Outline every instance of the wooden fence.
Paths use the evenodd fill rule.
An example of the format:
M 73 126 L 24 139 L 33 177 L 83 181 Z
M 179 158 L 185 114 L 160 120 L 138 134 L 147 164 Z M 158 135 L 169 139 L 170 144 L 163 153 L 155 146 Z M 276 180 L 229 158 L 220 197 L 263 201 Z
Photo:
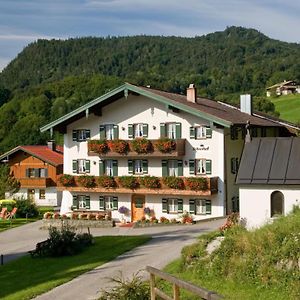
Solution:
M 165 300 L 180 300 L 180 288 L 191 292 L 199 297 L 199 299 L 216 300 L 223 299 L 223 296 L 217 294 L 216 292 L 205 289 L 185 281 L 177 278 L 169 274 L 163 272 L 157 269 L 147 265 L 146 269 L 150 274 L 150 284 L 151 300 L 156 300 L 158 296 Z M 155 285 L 155 277 L 158 277 L 167 281 L 173 284 L 173 297 L 168 296 L 168 295 L 159 289 Z

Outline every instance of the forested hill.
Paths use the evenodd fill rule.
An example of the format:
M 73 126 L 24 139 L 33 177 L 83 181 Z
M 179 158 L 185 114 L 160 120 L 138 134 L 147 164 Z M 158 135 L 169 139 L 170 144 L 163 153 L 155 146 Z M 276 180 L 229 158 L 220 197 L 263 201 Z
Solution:
M 161 89 L 176 92 L 183 92 L 189 82 L 197 83 L 199 94 L 215 98 L 228 98 L 228 95 L 244 92 L 250 92 L 257 95 L 262 93 L 267 85 L 286 79 L 300 79 L 300 45 L 287 43 L 271 39 L 253 29 L 247 29 L 240 27 L 229 27 L 224 31 L 193 38 L 150 36 L 116 37 L 98 38 L 93 37 L 64 40 L 39 40 L 26 47 L 3 71 L 0 75 L 0 86 L 12 90 L 51 81 L 56 81 L 71 75 L 84 75 L 97 74 L 112 75 L 137 84 L 144 85 L 148 84 Z

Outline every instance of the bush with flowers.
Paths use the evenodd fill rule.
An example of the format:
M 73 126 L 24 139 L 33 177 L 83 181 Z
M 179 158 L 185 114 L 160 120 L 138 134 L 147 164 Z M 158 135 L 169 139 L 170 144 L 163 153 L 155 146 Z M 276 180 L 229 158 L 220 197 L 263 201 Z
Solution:
M 137 178 L 133 176 L 122 176 L 118 178 L 120 185 L 125 188 L 131 189 L 135 189 L 139 187 L 139 182 Z
M 128 213 L 128 208 L 124 206 L 121 206 L 118 210 L 119 213 L 124 214 L 124 215 Z
M 149 216 L 150 216 L 151 212 L 151 209 L 149 207 L 145 207 L 144 209 L 144 213 Z
M 219 229 L 222 233 L 223 234 L 224 234 L 230 229 L 239 224 L 239 213 L 231 213 L 227 218 L 225 224 L 222 225 Z
M 204 191 L 208 189 L 208 183 L 206 178 L 200 177 L 189 177 L 185 179 L 185 184 L 190 190 L 197 191 Z
M 79 218 L 79 213 L 72 213 L 71 215 L 71 219 L 74 220 L 78 220 Z
M 111 140 L 107 141 L 108 146 L 111 151 L 116 152 L 120 154 L 126 154 L 129 150 L 129 146 L 128 142 L 124 140 L 117 139 L 115 140 Z
M 94 176 L 86 175 L 82 175 L 77 178 L 79 179 L 77 179 L 80 186 L 88 188 L 92 188 L 95 187 L 96 183 L 95 182 L 95 178 Z
M 105 175 L 101 176 L 100 175 L 97 179 L 97 181 L 99 185 L 100 186 L 106 188 L 113 188 L 117 186 L 116 182 L 113 177 Z
M 183 216 L 182 214 L 181 222 L 184 224 L 192 224 L 193 222 L 193 218 L 188 212 L 184 212 Z
M 155 216 L 151 216 L 153 217 L 150 217 L 150 222 L 153 223 L 158 223 L 159 221 Z
M 56 213 L 53 213 L 52 218 L 55 219 L 60 219 L 60 215 L 57 211 Z
M 161 138 L 155 142 L 155 148 L 159 151 L 163 153 L 169 153 L 175 150 L 176 148 L 176 142 L 174 140 L 167 138 Z
M 140 154 L 145 154 L 149 153 L 153 151 L 153 147 L 152 142 L 144 138 L 137 138 L 133 140 L 132 140 L 130 144 L 131 145 L 131 149 L 136 152 Z
M 44 219 L 51 219 L 54 213 L 52 212 L 45 212 L 43 216 Z
M 156 188 L 160 188 L 161 187 L 160 180 L 158 177 L 152 176 L 145 176 L 140 178 L 140 184 L 147 188 L 152 189 Z
M 75 183 L 74 176 L 66 174 L 64 174 L 59 177 L 59 182 L 64 186 L 73 186 Z
M 100 154 L 106 154 L 109 150 L 108 144 L 106 140 L 90 140 L 88 143 L 88 151 L 91 151 Z
M 81 213 L 78 215 L 78 219 L 81 220 L 87 220 L 88 216 L 88 214 L 86 213 Z
M 162 216 L 161 218 L 160 216 L 160 223 L 166 224 L 170 223 L 169 219 L 167 219 L 167 218 Z
M 171 176 L 167 176 L 162 179 L 164 184 L 170 188 L 175 189 L 179 189 L 181 190 L 185 188 L 183 179 L 179 177 Z

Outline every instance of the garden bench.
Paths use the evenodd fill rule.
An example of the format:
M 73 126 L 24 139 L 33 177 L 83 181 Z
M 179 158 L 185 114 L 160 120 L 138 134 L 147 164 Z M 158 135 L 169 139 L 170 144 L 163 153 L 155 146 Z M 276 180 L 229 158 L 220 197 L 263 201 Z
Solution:
M 42 256 L 44 253 L 46 248 L 47 249 L 49 245 L 49 240 L 45 240 L 45 241 L 40 242 L 36 244 L 36 249 L 35 249 L 27 252 L 32 256 L 30 257 Z

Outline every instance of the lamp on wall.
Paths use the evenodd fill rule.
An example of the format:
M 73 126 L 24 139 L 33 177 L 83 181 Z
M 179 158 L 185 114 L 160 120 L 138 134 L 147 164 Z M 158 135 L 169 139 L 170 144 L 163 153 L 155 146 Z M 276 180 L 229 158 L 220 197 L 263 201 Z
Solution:
M 122 131 L 125 131 L 125 127 L 123 126 L 121 127 Z
M 153 130 L 156 130 L 156 126 L 154 124 L 153 126 Z
M 96 161 L 93 161 L 93 164 L 96 165 Z
M 184 162 L 185 166 L 189 165 L 188 164 L 188 161 L 186 159 Z

